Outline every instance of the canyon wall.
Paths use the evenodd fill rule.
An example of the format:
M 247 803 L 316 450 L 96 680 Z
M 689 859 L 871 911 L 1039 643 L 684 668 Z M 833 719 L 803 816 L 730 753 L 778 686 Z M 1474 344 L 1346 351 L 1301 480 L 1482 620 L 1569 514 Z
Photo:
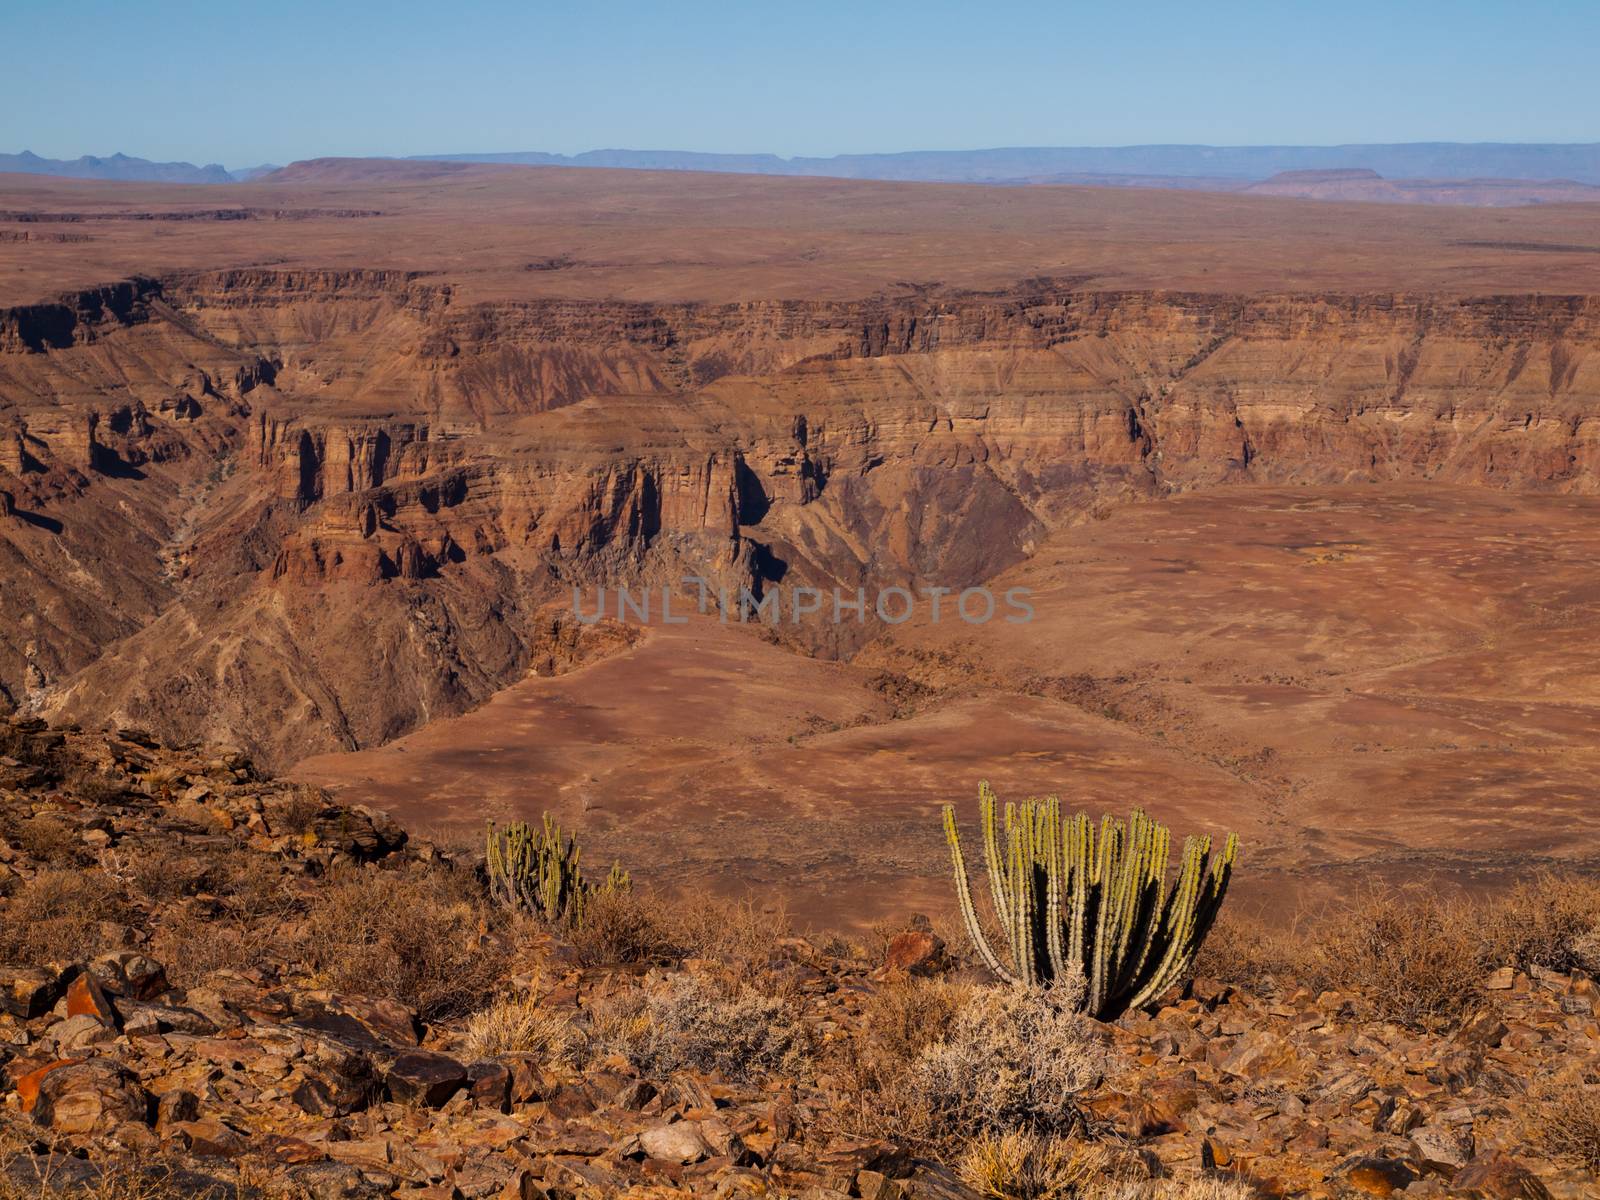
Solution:
M 552 301 L 464 305 L 449 287 L 408 272 L 246 270 L 142 279 L 0 314 L 0 673 L 0 702 L 84 720 L 147 724 L 168 737 L 236 740 L 277 765 L 316 751 L 371 745 L 476 704 L 563 646 L 562 662 L 581 662 L 583 634 L 556 616 L 575 586 L 668 584 L 691 572 L 725 587 L 971 585 L 1030 555 L 1044 533 L 1115 500 L 1230 482 L 1442 481 L 1521 490 L 1599 491 L 1600 301 L 1573 297 L 1265 296 L 1087 292 L 1045 279 L 998 294 L 922 292 L 855 302 L 793 301 L 714 305 Z M 848 655 L 875 629 L 821 622 L 780 631 L 812 653 Z

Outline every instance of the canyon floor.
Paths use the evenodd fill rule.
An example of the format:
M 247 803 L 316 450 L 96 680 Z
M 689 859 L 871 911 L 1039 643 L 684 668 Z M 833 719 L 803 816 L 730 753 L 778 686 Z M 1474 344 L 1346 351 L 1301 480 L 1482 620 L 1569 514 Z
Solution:
M 673 884 L 776 894 L 821 923 L 859 926 L 949 904 L 938 806 L 951 802 L 970 820 L 980 778 L 1008 797 L 1057 792 L 1096 811 L 1143 805 L 1184 831 L 1240 831 L 1249 850 L 1239 894 L 1284 914 L 1365 882 L 1429 876 L 1481 888 L 1550 861 L 1600 868 L 1600 811 L 1594 787 L 1600 675 L 1589 647 L 1600 616 L 1600 498 L 1506 495 L 1459 488 L 1355 485 L 1337 488 L 1231 487 L 1109 509 L 1056 535 L 990 586 L 1029 588 L 1036 616 L 1026 624 L 918 620 L 895 628 L 847 665 L 803 657 L 773 642 L 762 627 L 697 617 L 685 625 L 649 625 L 639 643 L 559 677 L 527 677 L 466 716 L 439 721 L 379 749 L 306 759 L 294 775 L 455 838 L 476 836 L 485 816 L 530 818 L 549 808 L 586 832 L 596 851 Z

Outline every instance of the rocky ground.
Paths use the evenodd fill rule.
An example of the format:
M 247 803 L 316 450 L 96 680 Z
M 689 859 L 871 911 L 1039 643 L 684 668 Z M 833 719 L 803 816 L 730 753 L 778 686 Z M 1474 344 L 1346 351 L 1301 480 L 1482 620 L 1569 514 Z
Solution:
M 637 897 L 599 909 L 583 933 L 556 933 L 488 906 L 473 853 L 416 840 L 376 811 L 336 806 L 315 790 L 265 779 L 238 753 L 161 747 L 135 730 L 105 736 L 15 719 L 0 729 L 0 1198 L 80 1191 L 109 1196 L 495 1197 L 669 1195 L 901 1198 L 1028 1197 L 1200 1198 L 1385 1196 L 1579 1200 L 1600 1195 L 1600 990 L 1570 953 L 1554 971 L 1529 954 L 1430 997 L 1421 988 L 1448 976 L 1399 962 L 1389 989 L 1292 980 L 1233 935 L 1217 941 L 1202 975 L 1157 1010 L 1103 1025 L 999 995 L 920 919 L 867 947 L 793 932 L 757 906 L 651 898 L 642 879 Z

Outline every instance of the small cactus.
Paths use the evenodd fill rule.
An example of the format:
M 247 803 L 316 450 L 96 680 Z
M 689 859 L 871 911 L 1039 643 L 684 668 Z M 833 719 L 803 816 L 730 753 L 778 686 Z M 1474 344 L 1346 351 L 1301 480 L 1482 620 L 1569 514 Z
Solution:
M 581 851 L 574 837 L 563 840 L 559 824 L 546 812 L 541 829 L 536 830 L 525 822 L 513 822 L 500 832 L 492 822 L 488 823 L 486 866 L 490 894 L 504 904 L 533 913 L 550 923 L 580 927 L 587 902 L 594 894 L 622 892 L 631 889 L 631 879 L 615 862 L 605 882 L 597 887 L 584 880 L 580 865 Z
M 1186 976 L 1222 904 L 1237 855 L 1238 837 L 1230 834 L 1221 853 L 1212 859 L 1210 838 L 1190 837 L 1185 843 L 1176 880 L 1163 895 L 1170 845 L 1170 831 L 1136 809 L 1125 824 L 1107 815 L 1098 830 L 1083 813 L 1063 818 L 1057 797 L 1005 805 L 1003 828 L 997 821 L 995 795 L 986 782 L 979 786 L 984 848 L 993 910 L 1004 939 L 1004 952 L 996 951 L 983 927 L 973 900 L 953 807 L 945 806 L 944 819 L 961 911 L 977 951 L 992 974 L 1014 985 L 1035 987 L 1080 971 L 1086 985 L 1084 1010 L 1104 1020 L 1148 1004 Z

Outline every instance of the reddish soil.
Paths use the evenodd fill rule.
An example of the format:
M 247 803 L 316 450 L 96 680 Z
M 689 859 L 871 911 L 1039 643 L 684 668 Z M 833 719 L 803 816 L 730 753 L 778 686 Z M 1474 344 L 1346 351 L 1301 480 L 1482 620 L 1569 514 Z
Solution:
M 1600 867 L 1599 674 L 1584 651 L 1600 613 L 1600 501 L 1437 488 L 1364 487 L 1212 490 L 1124 508 L 1062 532 L 991 586 L 1032 588 L 1036 619 L 1027 625 L 907 624 L 845 666 L 798 658 L 731 624 L 652 628 L 638 647 L 556 679 L 526 679 L 476 711 L 368 752 L 308 759 L 297 774 L 414 819 L 475 831 L 484 813 L 529 816 L 551 806 L 652 878 L 775 888 L 815 920 L 852 924 L 946 904 L 938 805 L 954 801 L 969 815 L 979 778 L 1006 795 L 1055 792 L 1095 810 L 1143 804 L 1184 832 L 1239 830 L 1249 847 L 1241 894 L 1295 907 L 1364 881 L 1436 873 L 1471 885 L 1552 858 Z M 880 683 L 885 670 L 921 682 L 924 697 L 898 716 Z

